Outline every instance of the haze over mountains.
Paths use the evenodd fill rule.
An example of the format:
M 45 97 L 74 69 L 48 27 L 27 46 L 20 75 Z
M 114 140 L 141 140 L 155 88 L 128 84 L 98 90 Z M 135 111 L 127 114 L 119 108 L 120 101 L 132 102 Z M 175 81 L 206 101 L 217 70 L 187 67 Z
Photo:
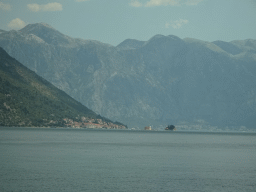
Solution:
M 112 128 L 125 129 L 126 127 L 120 123 L 116 122 L 114 123 L 110 120 L 98 115 L 69 96 L 64 92 L 55 87 L 50 83 L 27 68 L 10 56 L 0 47 L 0 126 L 46 127 L 54 126 L 61 127 L 85 127 Z
M 256 123 L 256 40 L 251 39 L 228 42 L 219 41 L 207 42 L 189 38 L 181 39 L 175 36 L 156 35 L 147 41 L 141 41 L 128 39 L 116 46 L 102 43 L 98 41 L 71 38 L 61 33 L 45 23 L 29 24 L 19 31 L 0 31 L 0 45 L 12 56 L 29 68 L 97 113 L 110 119 L 119 121 L 126 124 L 130 127 L 137 126 L 175 124 L 206 124 L 223 127 L 228 126 L 240 126 L 253 127 Z

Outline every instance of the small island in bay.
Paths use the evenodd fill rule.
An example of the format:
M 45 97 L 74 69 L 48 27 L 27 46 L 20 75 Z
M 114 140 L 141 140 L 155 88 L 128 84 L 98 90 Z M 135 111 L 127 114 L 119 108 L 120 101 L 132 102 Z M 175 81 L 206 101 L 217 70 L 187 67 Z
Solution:
M 177 130 L 174 125 L 169 125 L 164 129 L 167 130 L 176 131 Z

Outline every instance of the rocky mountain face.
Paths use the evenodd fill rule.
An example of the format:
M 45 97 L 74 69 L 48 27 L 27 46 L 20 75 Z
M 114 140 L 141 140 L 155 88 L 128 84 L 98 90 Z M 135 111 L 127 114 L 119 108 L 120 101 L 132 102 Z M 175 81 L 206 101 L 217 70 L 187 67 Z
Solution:
M 41 23 L 28 25 L 19 31 L 8 31 L 0 34 L 0 44 L 8 53 L 26 66 L 102 116 L 125 123 L 130 127 L 143 127 L 147 125 L 186 124 L 197 124 L 214 125 L 222 127 L 227 126 L 240 126 L 253 127 L 256 122 L 256 41 L 251 39 L 238 41 L 226 42 L 221 41 L 207 42 L 189 38 L 181 39 L 175 36 L 156 35 L 147 41 L 141 41 L 128 39 L 117 46 L 113 46 L 96 41 L 71 38 L 59 32 L 47 24 Z
M 64 92 L 56 88 L 50 83 L 35 73 L 24 66 L 16 60 L 8 55 L 1 47 L 0 50 L 0 126 L 14 126 L 37 127 L 48 127 L 52 126 L 63 127 L 71 127 L 110 128 L 127 128 L 120 123 L 115 123 L 105 118 L 98 115 L 69 96 Z

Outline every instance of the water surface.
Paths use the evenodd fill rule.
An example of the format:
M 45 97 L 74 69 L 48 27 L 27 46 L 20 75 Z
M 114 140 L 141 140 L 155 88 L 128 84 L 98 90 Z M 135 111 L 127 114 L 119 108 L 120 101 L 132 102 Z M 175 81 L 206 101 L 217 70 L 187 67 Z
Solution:
M 9 192 L 42 191 L 74 191 L 78 192 L 85 191 L 162 191 L 256 191 L 256 133 L 224 133 L 180 132 L 105 130 L 65 129 L 43 129 L 21 128 L 0 128 L 0 171 L 0 191 Z

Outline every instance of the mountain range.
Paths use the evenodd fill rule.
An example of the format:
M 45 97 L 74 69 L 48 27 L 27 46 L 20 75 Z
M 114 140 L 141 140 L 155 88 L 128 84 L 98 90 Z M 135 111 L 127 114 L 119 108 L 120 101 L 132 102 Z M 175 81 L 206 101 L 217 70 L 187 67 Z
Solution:
M 29 24 L 19 31 L 1 31 L 0 38 L 0 46 L 9 54 L 27 67 L 95 112 L 110 119 L 122 122 L 131 127 L 139 127 L 149 125 L 159 126 L 168 124 L 185 125 L 197 124 L 223 127 L 228 126 L 240 126 L 253 127 L 256 123 L 256 40 L 250 39 L 227 42 L 221 41 L 208 42 L 190 38 L 183 39 L 172 35 L 167 36 L 156 35 L 147 41 L 141 41 L 133 39 L 128 39 L 116 46 L 109 45 L 98 41 L 73 38 L 63 34 L 46 23 Z
M 114 123 L 108 119 L 105 118 L 98 115 L 94 112 L 72 98 L 32 71 L 7 54 L 1 47 L 0 50 L 0 126 L 44 127 L 87 127 L 94 128 L 92 127 L 119 128 L 127 128 L 119 122 Z

